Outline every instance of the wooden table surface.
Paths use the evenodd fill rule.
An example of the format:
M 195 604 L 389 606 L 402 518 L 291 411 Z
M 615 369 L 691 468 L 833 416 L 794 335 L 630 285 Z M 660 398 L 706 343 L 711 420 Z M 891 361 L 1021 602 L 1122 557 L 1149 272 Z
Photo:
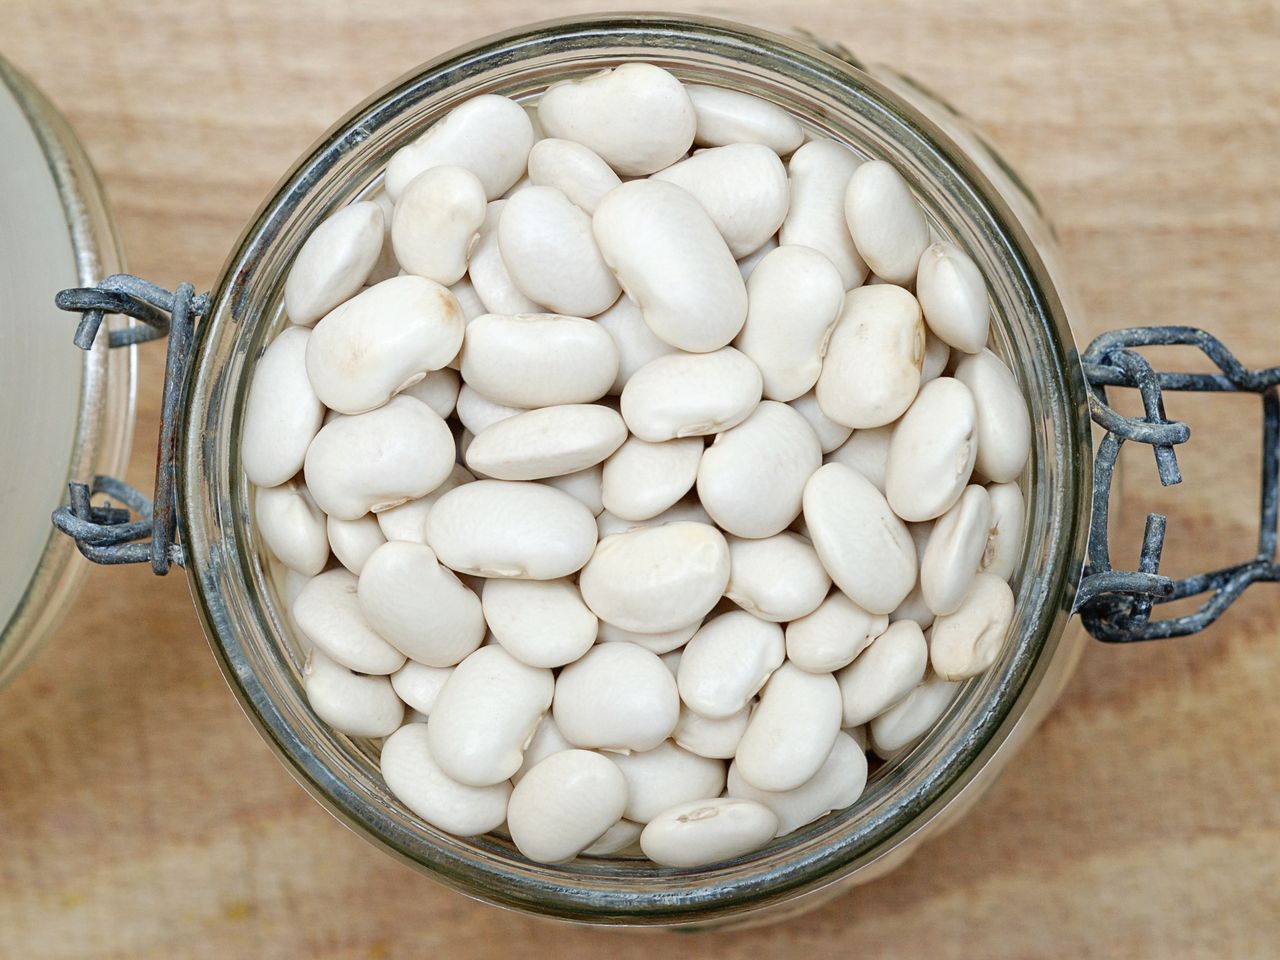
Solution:
M 1126 649 L 1091 647 L 1056 711 L 973 815 L 894 874 L 797 920 L 757 930 L 680 937 L 561 927 L 479 906 L 420 877 L 351 834 L 313 803 L 270 754 L 234 703 L 205 645 L 181 573 L 159 581 L 138 569 L 94 569 L 75 609 L 42 654 L 0 698 L 0 958 L 558 958 L 751 958 L 1274 957 L 1280 954 L 1280 593 L 1259 586 L 1203 637 Z M 1068 0 L 1053 5 L 905 0 L 750 0 L 678 7 L 769 25 L 800 25 L 902 69 L 946 94 L 985 127 L 1054 213 L 1085 309 L 1078 335 L 1147 321 L 1196 324 L 1223 335 L 1249 365 L 1280 363 L 1275 282 L 1280 249 L 1280 13 L 1275 5 L 1227 0 Z M 134 271 L 168 286 L 187 279 L 204 289 L 245 221 L 295 156 L 349 106 L 421 61 L 478 35 L 541 16 L 609 9 L 609 0 L 354 3 L 232 0 L 188 4 L 7 0 L 0 9 L 0 52 L 32 76 L 71 119 L 106 183 Z M 1122 504 L 1135 540 L 1148 508 L 1171 514 L 1167 569 L 1180 574 L 1251 553 L 1256 521 L 1257 407 L 1238 398 L 1171 405 L 1172 414 L 1194 417 L 1198 440 L 1181 455 L 1187 483 L 1156 494 L 1149 453 L 1130 459 Z M 143 350 L 137 450 L 128 479 L 149 488 L 163 351 Z

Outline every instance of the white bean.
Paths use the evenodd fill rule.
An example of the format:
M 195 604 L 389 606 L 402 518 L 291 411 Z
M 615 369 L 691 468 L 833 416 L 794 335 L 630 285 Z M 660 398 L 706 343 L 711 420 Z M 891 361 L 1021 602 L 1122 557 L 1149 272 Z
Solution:
M 853 739 L 856 744 L 864 751 L 868 748 L 868 735 L 867 724 L 852 727 L 842 728 L 842 732 L 846 734 Z
M 624 819 L 617 822 L 589 846 L 582 851 L 581 856 L 604 857 L 614 855 L 621 855 L 630 848 L 637 849 L 639 839 L 644 826 Z
M 844 217 L 842 206 L 847 187 L 854 172 L 864 162 L 845 145 L 829 140 L 814 140 L 801 145 L 791 158 L 788 167 L 790 178 L 790 202 L 788 212 L 779 233 L 780 244 L 810 247 L 825 255 L 839 271 L 845 289 L 856 288 L 866 277 L 868 268 L 855 246 Z
M 798 122 L 783 108 L 752 95 L 718 87 L 691 84 L 684 87 L 693 104 L 696 118 L 695 142 L 702 146 L 722 146 L 739 143 L 761 143 L 783 156 L 795 151 L 804 141 L 804 133 Z
M 388 541 L 373 552 L 366 562 L 360 577 L 358 591 L 361 610 L 367 620 L 382 637 L 412 659 L 431 666 L 444 667 L 458 663 L 478 647 L 484 639 L 485 624 L 479 599 L 448 569 L 440 564 L 431 548 L 422 544 L 403 541 Z
M 918 624 L 922 630 L 927 630 L 932 624 L 935 618 L 934 614 L 929 608 L 923 597 L 923 592 L 918 581 L 912 591 L 897 609 L 890 614 L 888 618 L 891 624 L 903 620 L 911 620 Z
M 528 411 L 496 423 L 477 434 L 466 453 L 467 466 L 476 472 L 499 480 L 537 480 L 572 473 L 601 463 L 619 448 L 627 436 L 627 428 L 620 415 L 610 407 L 594 404 L 562 404 Z
M 925 601 L 919 579 L 904 601 L 888 615 L 890 623 L 905 619 L 914 620 L 923 630 L 928 628 L 934 620 L 934 614 Z M 922 559 L 934 526 L 934 520 L 907 524 L 915 547 L 917 557 Z
M 524 294 L 515 284 L 502 258 L 499 246 L 498 231 L 502 213 L 507 201 L 503 199 L 491 201 L 488 205 L 484 222 L 469 257 L 468 274 L 475 292 L 486 311 L 496 314 L 513 315 L 539 313 L 544 308 Z
M 890 444 L 897 421 L 880 427 L 858 429 L 842 444 L 825 456 L 825 462 L 838 462 L 855 469 L 876 486 L 881 493 L 885 493 L 885 472 Z
M 666 866 L 691 867 L 732 859 L 762 847 L 773 837 L 778 826 L 777 816 L 764 805 L 754 801 L 730 798 L 714 798 L 697 800 L 672 806 L 650 821 L 640 836 L 641 848 L 650 859 Z
M 337 417 L 320 430 L 307 451 L 304 469 L 305 480 L 318 505 L 328 514 L 343 519 L 356 519 L 371 510 L 375 513 L 428 494 L 447 479 L 454 465 L 454 439 L 446 423 L 425 404 L 410 397 L 396 396 L 382 407 L 363 414 Z
M 355 673 L 326 656 L 320 649 L 313 649 L 309 654 L 303 673 L 303 686 L 310 705 L 320 720 L 342 733 L 356 737 L 383 737 L 393 733 L 401 725 L 405 706 L 397 696 L 386 676 L 368 676 Z
M 394 203 L 384 190 L 380 190 L 366 198 L 379 207 L 383 215 L 384 227 L 380 253 L 372 269 L 364 282 L 366 286 L 375 284 L 400 274 L 401 268 L 395 257 L 390 235 L 390 230 L 394 212 Z
M 613 535 L 642 527 L 642 526 L 657 525 L 654 520 L 646 521 L 630 521 L 613 515 L 607 509 L 597 516 L 598 536 L 600 540 Z M 706 522 L 710 523 L 709 517 Z
M 931 331 L 926 324 L 926 330 L 924 356 L 922 361 L 921 378 L 922 384 L 937 378 L 943 374 L 949 364 L 951 356 L 951 348 Z
M 466 323 L 487 312 L 469 276 L 465 276 L 448 288 L 458 301 Z M 459 359 L 455 358 L 450 364 L 450 368 L 457 369 Z
M 701 523 L 675 522 L 614 535 L 602 540 L 583 569 L 579 583 L 585 602 L 600 619 L 638 633 L 661 633 L 694 622 L 709 612 L 723 593 L 729 578 L 729 549 L 722 534 L 713 527 Z
M 303 655 L 307 654 L 314 646 L 297 625 L 292 613 L 292 607 L 297 597 L 313 577 L 301 574 L 296 571 L 286 568 L 281 582 L 278 581 L 278 596 L 283 602 L 285 623 L 293 633 L 291 639 L 295 648 Z
M 766 146 L 748 143 L 737 143 L 703 150 L 652 175 L 651 179 L 671 183 L 687 191 L 697 199 L 723 237 L 735 259 L 743 257 L 758 249 L 778 231 L 786 214 L 789 202 L 787 173 L 777 154 Z
M 699 628 L 702 624 L 699 619 L 691 623 L 671 630 L 653 634 L 628 631 L 607 622 L 600 622 L 599 642 L 627 642 L 634 643 L 656 654 L 661 655 L 684 646 Z
M 680 501 L 665 511 L 652 518 L 642 521 L 631 521 L 618 518 L 606 510 L 599 515 L 598 522 L 600 538 L 644 527 L 655 526 L 676 522 L 696 522 L 710 525 L 714 523 L 696 499 Z
M 482 646 L 453 669 L 436 699 L 428 726 L 428 740 L 433 758 L 443 771 L 454 780 L 470 786 L 486 786 L 506 781 L 521 767 L 524 749 L 543 714 L 551 704 L 555 681 L 550 670 L 534 668 L 517 661 L 500 646 Z
M 776 237 L 771 237 L 760 247 L 755 251 L 737 261 L 739 270 L 744 282 L 749 284 L 750 278 L 756 268 L 763 259 L 779 247 Z
M 743 710 L 784 661 L 785 649 L 782 628 L 776 624 L 761 620 L 744 611 L 730 611 L 710 620 L 697 631 L 684 649 L 677 678 L 681 698 L 688 707 L 703 717 L 715 720 L 726 719 Z
M 986 346 L 989 328 L 989 301 L 985 282 L 977 265 L 953 242 L 939 242 L 930 245 L 921 255 L 916 283 L 916 293 L 929 328 L 942 342 L 968 354 L 976 354 Z
M 822 765 L 814 776 L 796 789 L 777 792 L 759 790 L 743 779 L 736 762 L 730 766 L 727 780 L 728 796 L 756 801 L 772 810 L 779 820 L 775 836 L 782 836 L 818 819 L 831 811 L 848 807 L 856 801 L 865 787 L 867 775 L 867 761 L 864 752 L 847 734 L 840 732 Z
M 871 613 L 891 613 L 910 592 L 917 579 L 917 555 L 908 529 L 893 513 L 884 497 L 872 483 L 855 470 L 837 462 L 820 467 L 808 480 L 803 497 L 804 519 L 815 550 L 835 584 L 855 602 Z
M 455 436 L 455 452 L 456 458 L 460 461 L 465 461 L 466 453 L 471 443 L 474 439 L 474 434 L 469 430 L 464 427 L 461 431 L 457 432 Z M 476 475 L 478 479 L 486 479 L 481 475 Z
M 301 470 L 309 445 L 321 428 L 325 410 L 314 391 L 306 372 L 305 356 L 311 330 L 291 326 L 280 333 L 257 361 L 246 404 L 241 444 L 241 464 L 249 481 L 261 487 L 276 486 L 288 480 Z
M 676 348 L 658 338 L 649 328 L 638 305 L 625 292 L 611 308 L 595 317 L 595 322 L 608 333 L 613 340 L 619 356 L 618 372 L 608 393 L 619 396 L 626 384 L 634 373 L 654 359 L 675 352 Z
M 679 648 L 668 652 L 659 656 L 661 662 L 674 678 L 678 675 L 679 665 L 682 658 L 683 648 Z
M 916 687 L 898 703 L 870 722 L 871 741 L 877 754 L 887 759 L 926 733 L 937 721 L 955 697 L 961 683 L 933 677 Z
M 396 252 L 392 247 L 392 219 L 396 212 L 396 205 L 383 188 L 364 198 L 383 212 L 383 241 L 378 258 L 374 263 L 374 267 L 365 278 L 365 286 L 369 287 L 399 275 L 401 268 L 396 259 Z
M 987 349 L 978 354 L 964 357 L 956 366 L 954 376 L 971 390 L 977 410 L 977 450 L 976 469 L 988 480 L 998 483 L 1013 481 L 1022 473 L 1030 452 L 1030 421 L 1026 402 L 1011 372 L 1001 360 Z
M 462 376 L 468 385 L 494 401 L 516 407 L 536 407 L 573 403 L 588 403 L 605 395 L 616 377 L 618 366 L 617 349 L 608 333 L 591 320 L 553 314 L 535 314 L 512 316 L 491 314 L 477 318 L 467 328 L 461 363 Z
M 823 454 L 829 453 L 838 448 L 847 441 L 852 433 L 852 428 L 836 422 L 827 416 L 822 410 L 817 400 L 815 391 L 811 391 L 790 402 L 790 406 L 802 415 L 818 437 Z
M 384 510 L 375 515 L 386 540 L 401 540 L 426 544 L 426 518 L 432 506 L 444 494 L 462 484 L 474 481 L 475 477 L 461 465 L 455 464 L 449 476 L 429 494 L 406 502 L 398 506 Z
M 549 138 L 537 140 L 528 157 L 529 178 L 534 184 L 552 187 L 560 191 L 573 203 L 590 215 L 605 194 L 622 182 L 617 175 L 601 157 L 582 144 L 562 139 Z
M 550 755 L 575 748 L 563 736 L 556 725 L 551 712 L 544 713 L 524 751 L 522 766 L 512 777 L 512 783 L 518 783 L 528 771 Z
M 621 413 L 631 431 L 643 440 L 659 442 L 676 438 L 719 433 L 745 420 L 760 402 L 762 385 L 759 369 L 744 355 L 730 346 L 710 353 L 698 354 L 678 352 L 657 358 L 638 370 L 624 387 L 621 398 Z
M 314 578 L 302 589 L 292 606 L 292 614 L 299 628 L 316 647 L 344 667 L 365 674 L 381 675 L 393 673 L 405 663 L 405 654 L 386 641 L 364 615 L 357 597 L 357 578 L 345 569 L 332 569 Z
M 544 484 L 555 487 L 578 500 L 592 512 L 593 516 L 598 516 L 604 509 L 602 497 L 603 474 L 602 465 L 596 465 L 570 473 L 543 479 Z
M 427 372 L 424 378 L 403 391 L 407 395 L 419 400 L 429 406 L 442 418 L 447 418 L 454 412 L 461 385 L 460 377 L 457 371 L 448 367 Z
M 512 792 L 510 784 L 505 782 L 483 787 L 466 786 L 447 776 L 432 757 L 428 738 L 430 724 L 410 723 L 393 733 L 383 744 L 380 761 L 382 775 L 392 793 L 415 814 L 434 827 L 459 837 L 475 836 L 497 829 L 506 818 L 508 802 Z
M 914 282 L 921 256 L 930 243 L 929 227 L 923 211 L 898 170 L 886 161 L 874 160 L 861 165 L 851 176 L 844 198 L 845 219 L 859 254 L 876 275 L 893 284 L 909 285 Z
M 613 269 L 623 290 L 639 305 L 647 325 L 659 338 L 681 349 L 694 352 L 714 351 L 729 344 L 742 328 L 747 312 L 747 292 L 737 264 L 711 218 L 692 195 L 673 184 L 652 180 L 637 180 L 621 184 L 602 199 L 593 216 L 593 231 L 606 263 Z
M 730 557 L 730 576 L 725 595 L 736 604 L 761 619 L 781 623 L 798 619 L 816 611 L 831 587 L 831 580 L 810 543 L 798 534 L 785 531 L 776 535 L 761 539 L 728 538 Z
M 892 624 L 856 658 L 836 675 L 843 704 L 842 727 L 861 725 L 879 715 L 909 693 L 923 678 L 929 659 L 929 650 L 920 627 L 913 620 L 900 620 Z
M 924 600 L 935 615 L 950 614 L 958 608 L 979 568 L 991 531 L 991 502 L 986 490 L 977 484 L 967 487 L 955 504 L 937 520 L 922 556 L 920 582 Z
M 957 609 L 953 612 L 936 618 L 930 634 L 930 658 L 935 672 L 945 680 L 962 680 L 985 671 L 995 662 L 1005 642 L 1014 614 L 1015 600 L 1011 589 L 1001 578 L 983 572 L 974 578 Z
M 735 755 L 735 763 L 742 778 L 759 789 L 777 792 L 796 789 L 816 774 L 829 754 L 841 727 L 841 696 L 839 687 L 833 675 L 809 673 L 790 663 L 785 663 L 773 673 L 761 694 L 759 706 L 755 709 Z
M 696 478 L 704 447 L 702 439 L 694 437 L 651 443 L 632 435 L 605 461 L 602 477 L 602 503 L 612 514 L 627 520 L 646 520 L 658 515 L 679 501 L 692 487 Z
M 547 136 L 541 125 L 537 115 L 537 104 L 532 102 L 524 102 L 522 106 L 530 120 L 534 135 L 535 142 L 542 140 Z
M 386 541 L 375 515 L 367 514 L 355 520 L 343 520 L 333 517 L 327 519 L 327 538 L 335 557 L 350 571 L 359 576 L 364 564 L 375 549 Z
M 756 538 L 772 537 L 784 530 L 800 514 L 805 484 L 822 463 L 821 443 L 803 416 L 783 402 L 762 401 L 744 421 L 720 433 L 703 455 L 697 471 L 697 490 L 702 505 L 722 529 L 737 536 Z
M 292 322 L 301 326 L 310 326 L 331 309 L 355 294 L 366 281 L 378 260 L 383 247 L 385 226 L 383 209 L 374 201 L 360 201 L 341 208 L 318 225 L 309 235 L 296 256 L 286 279 L 284 295 L 285 311 Z
M 487 583 L 482 599 L 484 617 L 497 641 L 519 660 L 534 667 L 558 667 L 578 659 L 595 643 L 599 621 L 583 602 L 575 584 L 567 579 L 543 581 L 495 580 Z
M 529 116 L 519 104 L 504 97 L 487 94 L 473 97 L 458 105 L 411 144 L 397 151 L 388 164 L 385 180 L 385 189 L 392 200 L 396 200 L 415 177 L 427 169 L 444 165 L 456 165 L 468 169 L 480 179 L 490 200 L 501 196 L 522 176 L 534 136 Z
M 607 309 L 618 297 L 621 288 L 605 263 L 592 233 L 592 218 L 557 189 L 543 186 L 530 186 L 508 200 L 498 224 L 498 242 L 502 258 L 513 281 L 526 296 L 557 313 L 588 317 Z
M 325 531 L 325 518 L 305 487 L 292 480 L 275 487 L 258 487 L 255 496 L 255 518 L 258 530 L 266 546 L 287 568 L 309 576 L 315 576 L 323 570 L 329 558 L 329 544 Z
M 474 435 L 478 434 L 491 425 L 524 412 L 525 408 L 503 404 L 486 396 L 465 382 L 460 389 L 456 406 L 457 417 L 464 427 Z
M 844 298 L 844 287 L 838 272 L 824 255 L 807 247 L 791 245 L 777 248 L 763 258 L 751 273 L 747 283 L 749 305 L 745 324 L 734 345 L 754 361 L 762 372 L 764 397 L 772 400 L 791 401 L 813 388 L 819 377 L 828 343 Z
M 595 519 L 579 501 L 557 489 L 537 483 L 482 480 L 459 487 L 440 498 L 427 516 L 427 539 L 441 561 L 455 571 L 480 576 L 544 580 L 567 576 L 581 568 L 592 555 L 597 535 Z
M 390 676 L 391 683 L 397 695 L 411 708 L 425 717 L 429 717 L 440 692 L 452 671 L 452 667 L 432 667 L 409 659 L 402 667 Z
M 788 624 L 785 631 L 787 658 L 801 668 L 813 672 L 832 672 L 849 664 L 888 628 L 888 616 L 868 613 L 837 589 L 831 593 L 815 611 Z
M 1021 552 L 1025 523 L 1025 504 L 1021 489 L 1016 482 L 1001 483 L 987 486 L 991 509 L 991 523 L 989 537 L 979 566 L 982 571 L 998 576 L 1007 582 L 1012 576 Z
M 681 500 L 655 517 L 639 521 L 624 520 L 604 511 L 597 520 L 601 531 L 601 538 L 644 528 L 656 527 L 679 522 L 696 523 L 714 526 L 713 522 L 696 498 Z
M 502 195 L 501 199 L 509 199 L 524 191 L 535 185 L 526 173 L 507 192 Z
M 647 823 L 668 807 L 687 801 L 719 796 L 725 787 L 726 766 L 721 760 L 703 757 L 688 751 L 667 740 L 654 749 L 610 757 L 622 772 L 627 784 L 627 802 L 623 814 L 626 819 L 642 824 Z
M 721 718 L 707 718 L 682 703 L 679 720 L 671 738 L 681 747 L 700 756 L 718 759 L 732 759 L 749 722 L 750 707 L 746 706 L 730 716 Z
M 925 335 L 918 303 L 907 290 L 888 284 L 859 287 L 847 293 L 838 320 L 829 340 L 826 358 L 815 388 L 817 400 L 824 413 L 833 420 L 854 428 L 876 427 L 893 422 L 907 410 L 920 387 Z
M 369 288 L 330 312 L 316 324 L 306 350 L 306 370 L 318 397 L 327 406 L 340 413 L 357 414 L 379 407 L 395 394 L 419 382 L 429 371 L 444 367 L 459 351 L 466 325 L 456 300 L 446 288 L 431 280 L 413 276 L 396 277 Z
M 960 381 L 950 377 L 943 377 L 926 383 L 895 429 L 890 444 L 885 471 L 885 495 L 895 513 L 905 520 L 916 522 L 938 518 L 958 500 L 969 481 L 977 454 L 977 412 L 972 392 Z
M 623 752 L 652 750 L 670 736 L 678 720 L 680 702 L 675 679 L 657 655 L 634 644 L 606 643 L 594 646 L 580 659 L 564 667 L 558 676 L 552 710 L 556 724 L 565 738 L 576 746 Z
M 486 218 L 487 202 L 484 186 L 474 174 L 461 166 L 437 166 L 422 172 L 407 185 L 395 206 L 391 237 L 397 259 L 407 273 L 427 278 L 447 286 L 459 281 L 467 272 L 469 252 Z
M 564 80 L 549 87 L 539 102 L 538 115 L 544 131 L 551 137 L 570 140 L 588 146 L 622 176 L 645 176 L 670 165 L 686 153 L 692 143 L 696 125 L 693 105 L 681 82 L 664 69 L 645 63 L 625 63 L 611 70 L 601 71 L 582 80 Z
M 513 842 L 529 860 L 545 863 L 565 862 L 579 855 L 619 820 L 626 801 L 626 784 L 620 771 L 605 757 L 587 750 L 570 750 L 553 754 L 527 772 L 512 792 L 507 811 L 507 819 Z

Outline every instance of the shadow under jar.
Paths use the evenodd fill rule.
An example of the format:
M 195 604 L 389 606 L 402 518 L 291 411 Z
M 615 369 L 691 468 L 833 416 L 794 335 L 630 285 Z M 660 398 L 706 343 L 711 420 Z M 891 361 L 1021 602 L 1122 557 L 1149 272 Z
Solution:
M 1020 185 L 954 113 L 890 75 L 883 81 L 804 42 L 702 18 L 626 16 L 548 22 L 489 38 L 430 62 L 350 112 L 294 167 L 245 231 L 212 290 L 209 311 L 198 330 L 182 405 L 177 497 L 187 568 L 211 644 L 232 687 L 264 736 L 307 789 L 345 824 L 422 871 L 470 896 L 528 913 L 582 922 L 622 925 L 708 925 L 776 917 L 815 905 L 831 894 L 886 872 L 970 806 L 1052 704 L 1076 660 L 1083 634 L 1067 625 L 1083 562 L 1093 472 L 1085 386 L 1056 278 L 1051 232 Z M 377 769 L 377 745 L 335 733 L 313 715 L 300 683 L 302 661 L 265 548 L 253 527 L 251 489 L 238 461 L 245 402 L 258 356 L 283 323 L 284 280 L 301 244 L 319 222 L 347 203 L 378 191 L 390 156 L 467 98 L 490 92 L 532 102 L 549 84 L 634 60 L 654 63 L 687 80 L 746 91 L 786 107 L 813 133 L 842 141 L 863 155 L 890 161 L 906 177 L 938 232 L 962 245 L 983 270 L 993 299 L 992 346 L 1010 365 L 1031 406 L 1032 454 L 1022 480 L 1027 504 L 1027 532 L 1022 560 L 1012 583 L 1018 603 L 1010 636 L 995 666 L 967 683 L 935 727 L 910 750 L 876 770 L 858 802 L 734 861 L 696 869 L 663 868 L 638 859 L 581 859 L 556 867 L 531 863 L 500 837 L 457 839 L 424 823 L 389 793 Z

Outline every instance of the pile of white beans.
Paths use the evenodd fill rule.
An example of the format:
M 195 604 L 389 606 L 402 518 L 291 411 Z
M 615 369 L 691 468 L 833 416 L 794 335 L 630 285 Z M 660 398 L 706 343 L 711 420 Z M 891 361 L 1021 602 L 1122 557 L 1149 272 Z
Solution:
M 284 568 L 292 625 L 309 655 L 303 682 L 315 714 L 339 732 L 381 739 L 381 769 L 389 790 L 426 823 L 461 837 L 503 830 L 526 857 L 542 863 L 637 852 L 665 866 L 698 866 L 745 854 L 856 800 L 867 782 L 866 749 L 888 758 L 910 746 L 938 720 L 962 682 L 996 661 L 1015 611 L 1008 582 L 1020 554 L 1031 422 L 1011 371 L 987 348 L 990 304 L 983 276 L 961 248 L 937 239 L 901 174 L 832 140 L 812 138 L 780 107 L 736 91 L 685 84 L 653 65 L 635 63 L 549 88 L 535 109 L 491 94 L 466 101 L 391 158 L 381 193 L 334 213 L 301 245 L 284 290 L 288 324 L 258 360 L 243 422 L 242 465 L 256 489 L 256 529 Z

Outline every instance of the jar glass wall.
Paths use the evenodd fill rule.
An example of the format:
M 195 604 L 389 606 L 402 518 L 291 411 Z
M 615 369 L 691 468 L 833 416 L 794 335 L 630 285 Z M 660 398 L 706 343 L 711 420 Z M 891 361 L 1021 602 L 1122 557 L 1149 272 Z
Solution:
M 1072 658 L 1061 640 L 1081 568 L 1091 479 L 1088 418 L 1080 369 L 1061 301 L 1042 254 L 1041 227 L 1013 207 L 969 155 L 899 95 L 849 64 L 796 41 L 713 20 L 629 16 L 560 21 L 523 28 L 446 55 L 374 96 L 334 127 L 290 173 L 247 228 L 213 292 L 213 308 L 200 329 L 186 394 L 180 484 L 188 572 L 215 653 L 246 710 L 301 782 L 340 819 L 394 854 L 471 896 L 529 912 L 580 921 L 638 925 L 715 923 L 796 905 L 795 898 L 870 878 L 896 862 L 978 792 L 1004 761 L 1011 738 L 1051 701 Z M 255 360 L 281 323 L 283 280 L 300 245 L 320 219 L 375 188 L 391 154 L 465 99 L 486 92 L 529 100 L 554 81 L 581 76 L 627 60 L 653 61 L 685 79 L 749 91 L 788 108 L 813 131 L 894 163 L 910 182 L 939 232 L 962 243 L 986 274 L 994 299 L 992 346 L 1010 363 L 1032 406 L 1033 451 L 1026 475 L 1028 533 L 1021 573 L 1012 583 L 1019 602 L 1010 640 L 994 668 L 967 683 L 936 728 L 908 753 L 879 768 L 858 803 L 728 864 L 689 870 L 661 868 L 640 860 L 581 860 L 555 867 L 530 863 L 500 838 L 457 839 L 426 825 L 388 793 L 377 771 L 376 747 L 332 732 L 311 713 L 300 684 L 301 659 L 251 521 L 251 490 L 238 463 L 240 423 Z

